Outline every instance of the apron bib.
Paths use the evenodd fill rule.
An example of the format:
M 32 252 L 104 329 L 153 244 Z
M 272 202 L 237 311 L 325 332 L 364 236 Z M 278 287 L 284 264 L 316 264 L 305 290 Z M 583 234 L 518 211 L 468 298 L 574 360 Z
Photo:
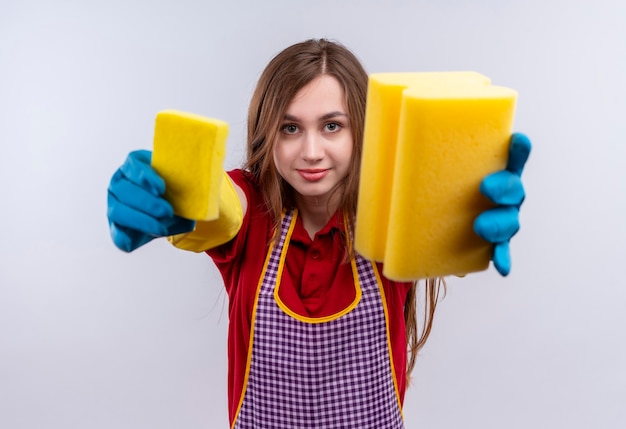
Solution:
M 233 429 L 326 428 L 390 429 L 403 428 L 403 418 L 392 363 L 387 326 L 386 306 L 378 274 L 374 265 L 358 255 L 351 263 L 357 292 L 354 302 L 338 314 L 321 318 L 307 318 L 291 312 L 278 298 L 278 288 L 297 211 L 285 213 L 282 222 L 281 233 L 269 251 L 258 288 L 254 307 L 246 376 L 238 410 L 233 425 Z

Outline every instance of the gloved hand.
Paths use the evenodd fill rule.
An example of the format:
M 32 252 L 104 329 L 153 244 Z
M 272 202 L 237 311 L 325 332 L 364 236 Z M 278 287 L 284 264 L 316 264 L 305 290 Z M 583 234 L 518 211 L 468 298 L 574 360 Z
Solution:
M 484 178 L 480 186 L 480 192 L 499 206 L 481 213 L 476 219 L 474 225 L 474 231 L 485 240 L 494 244 L 494 251 L 492 259 L 497 270 L 501 275 L 506 276 L 510 272 L 511 264 L 509 245 L 510 239 L 519 231 L 519 210 L 526 194 L 520 177 L 531 150 L 531 143 L 527 136 L 516 132 L 511 136 L 508 162 L 505 170 L 494 173 Z
M 157 237 L 167 236 L 192 231 L 196 222 L 175 215 L 171 204 L 162 197 L 165 190 L 165 182 L 151 166 L 151 152 L 146 150 L 138 150 L 130 153 L 124 163 L 113 175 L 108 190 L 108 208 L 107 212 L 111 236 L 116 246 L 123 251 L 130 252 Z

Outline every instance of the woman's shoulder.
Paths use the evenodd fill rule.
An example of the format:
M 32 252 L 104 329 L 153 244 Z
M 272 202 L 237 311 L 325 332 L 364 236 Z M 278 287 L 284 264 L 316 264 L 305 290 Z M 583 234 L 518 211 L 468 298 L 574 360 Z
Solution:
M 252 187 L 258 189 L 258 182 L 252 173 L 246 170 L 241 169 L 238 168 L 227 171 L 227 173 L 234 182 L 240 186 Z
M 227 171 L 227 173 L 233 182 L 241 188 L 246 195 L 249 202 L 257 203 L 263 199 L 259 183 L 256 177 L 249 171 L 238 168 Z

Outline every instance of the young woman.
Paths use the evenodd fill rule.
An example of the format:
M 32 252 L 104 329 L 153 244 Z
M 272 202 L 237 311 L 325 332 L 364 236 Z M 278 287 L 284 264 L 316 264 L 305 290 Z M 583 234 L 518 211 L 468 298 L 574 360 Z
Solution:
M 114 242 L 120 248 L 129 252 L 156 237 L 167 236 L 175 246 L 192 251 L 207 251 L 221 272 L 229 298 L 229 412 L 231 427 L 366 428 L 403 428 L 402 407 L 405 391 L 417 352 L 429 335 L 442 278 L 425 280 L 425 318 L 418 328 L 416 313 L 416 284 L 391 281 L 383 276 L 381 264 L 366 260 L 351 248 L 356 212 L 367 83 L 367 74 L 357 59 L 345 46 L 325 40 L 310 40 L 289 47 L 272 59 L 260 78 L 252 98 L 248 118 L 248 148 L 246 165 L 228 173 L 233 195 L 223 197 L 241 208 L 241 218 L 197 223 L 175 216 L 170 204 L 163 199 L 164 182 L 150 166 L 150 151 L 132 152 L 123 166 L 114 174 L 109 190 L 109 221 Z M 499 203 L 503 194 L 506 205 L 490 212 L 476 226 L 477 232 L 499 246 L 497 266 L 508 266 L 507 243 L 517 229 L 517 211 L 524 197 L 519 177 L 530 146 L 522 135 L 513 135 L 510 169 L 484 181 L 487 194 Z

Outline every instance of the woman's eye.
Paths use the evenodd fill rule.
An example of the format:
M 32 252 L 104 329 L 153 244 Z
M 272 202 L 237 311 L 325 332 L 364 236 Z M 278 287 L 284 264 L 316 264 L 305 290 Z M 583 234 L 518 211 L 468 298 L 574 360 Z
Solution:
M 298 128 L 297 125 L 293 124 L 287 124 L 282 127 L 282 131 L 287 134 L 294 134 L 298 132 Z
M 332 122 L 327 124 L 326 123 L 325 127 L 328 132 L 334 132 L 338 131 L 341 127 L 340 123 Z

